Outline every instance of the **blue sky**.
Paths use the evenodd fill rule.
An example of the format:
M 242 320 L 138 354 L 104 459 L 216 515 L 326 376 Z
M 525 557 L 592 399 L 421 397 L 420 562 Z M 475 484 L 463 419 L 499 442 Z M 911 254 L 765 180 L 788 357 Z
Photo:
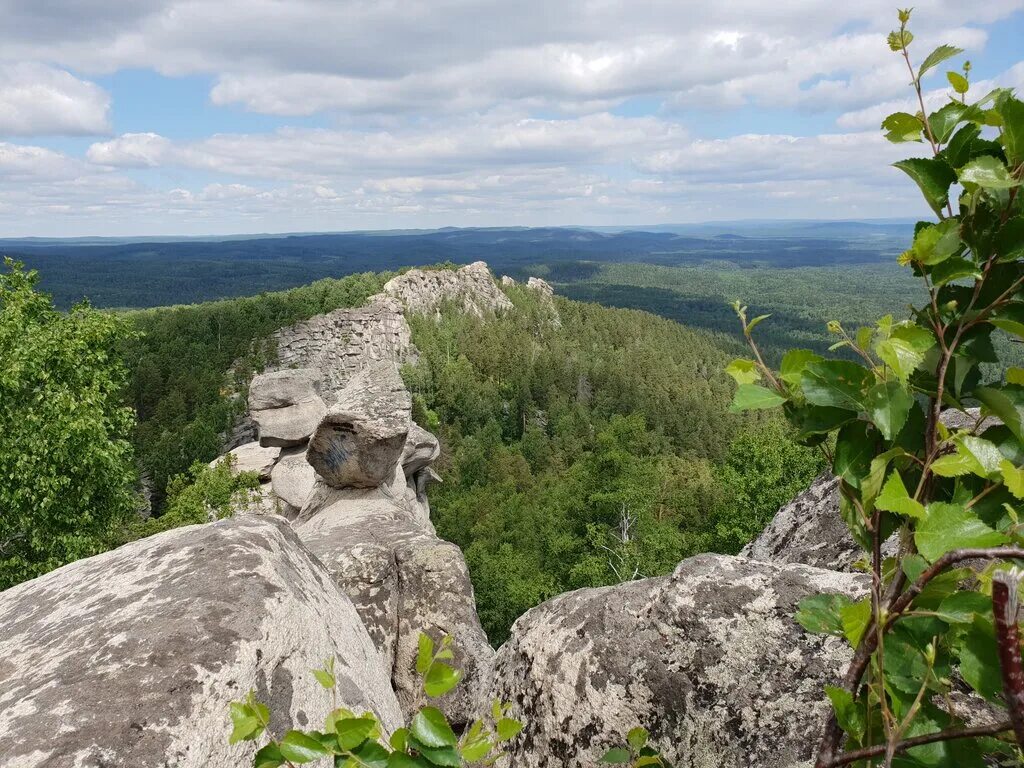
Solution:
M 888 165 L 909 151 L 883 142 L 876 127 L 887 112 L 911 107 L 906 71 L 884 43 L 896 10 L 877 0 L 846 4 L 818 0 L 702 2 L 686 0 L 585 0 L 498 2 L 487 0 L 217 0 L 135 0 L 132 4 L 99 0 L 7 1 L 0 37 L 0 236 L 208 234 L 484 225 L 631 225 L 747 218 L 864 218 L 925 215 L 910 186 Z M 912 24 L 918 61 L 938 42 L 964 47 L 978 94 L 994 85 L 1024 87 L 1024 0 L 994 0 L 981 4 L 936 0 L 916 5 Z M 942 70 L 925 82 L 931 108 L 948 97 Z

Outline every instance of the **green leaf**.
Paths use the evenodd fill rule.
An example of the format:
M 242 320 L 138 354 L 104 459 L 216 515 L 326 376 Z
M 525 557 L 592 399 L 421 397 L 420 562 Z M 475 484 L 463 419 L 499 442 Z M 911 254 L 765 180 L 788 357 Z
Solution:
M 819 355 L 807 349 L 791 349 L 782 358 L 779 375 L 781 379 L 787 383 L 795 386 L 800 384 L 802 374 L 807 364 L 820 361 L 824 359 Z
M 971 108 L 958 102 L 950 102 L 929 116 L 929 121 L 936 143 L 943 144 L 949 140 L 958 124 L 962 121 Z
M 949 188 L 957 179 L 956 175 L 952 168 L 942 158 L 913 158 L 895 163 L 894 167 L 899 168 L 912 178 L 919 187 L 929 205 L 937 215 L 941 215 L 943 208 L 947 205 Z
M 639 752 L 647 743 L 649 736 L 648 731 L 641 727 L 637 727 L 630 730 L 627 734 L 626 740 L 629 745 L 634 751 Z
M 992 601 L 989 596 L 976 592 L 963 590 L 953 593 L 942 601 L 936 612 L 940 618 L 948 623 L 955 623 L 968 624 L 973 622 L 975 615 L 989 616 L 992 612 Z
M 881 125 L 881 129 L 886 131 L 886 139 L 894 143 L 899 143 L 913 141 L 923 141 L 923 135 L 924 127 L 922 122 L 917 116 L 902 112 L 898 112 L 888 115 Z
M 911 251 L 914 260 L 927 265 L 936 265 L 959 253 L 963 246 L 959 230 L 959 221 L 955 219 L 946 219 L 941 222 L 922 227 L 916 231 Z
M 376 721 L 371 718 L 361 717 L 363 718 L 352 718 L 340 720 L 336 722 L 335 730 L 339 746 L 345 750 L 352 750 L 367 739 L 376 726 Z
M 939 64 L 949 59 L 962 53 L 963 49 L 946 44 L 942 44 L 935 48 L 925 59 L 922 63 L 918 72 L 918 79 L 921 79 L 926 73 Z
M 982 272 L 974 262 L 961 258 L 954 258 L 943 262 L 932 269 L 930 273 L 934 287 L 941 287 L 949 283 L 969 278 L 975 280 L 981 278 Z
M 872 608 L 870 598 L 866 597 L 859 601 L 843 607 L 840 612 L 844 636 L 854 649 L 858 646 L 871 619 Z
M 1019 441 L 1024 442 L 1024 397 L 1024 388 L 1011 385 L 999 388 L 991 387 L 981 387 L 976 389 L 974 394 L 986 407 L 992 413 L 1000 419 Z
M 271 743 L 258 750 L 253 759 L 253 768 L 278 768 L 285 763 L 285 758 L 276 744 Z
M 1017 216 L 1007 221 L 1000 229 L 996 235 L 995 242 L 996 250 L 999 255 L 999 261 L 1004 263 L 1024 258 L 1024 216 Z
M 936 502 L 928 505 L 926 517 L 918 523 L 915 533 L 915 542 L 919 551 L 929 562 L 933 562 L 947 552 L 955 549 L 998 546 L 1007 543 L 1007 537 L 994 530 L 981 521 L 974 512 L 959 505 Z
M 609 764 L 628 764 L 631 760 L 631 754 L 627 749 L 621 748 L 614 748 L 609 750 L 600 758 L 599 762 Z
M 875 347 L 876 353 L 883 362 L 888 365 L 901 381 L 906 382 L 910 376 L 923 362 L 927 353 L 936 343 L 933 333 L 915 324 L 905 323 L 894 328 L 888 338 L 877 343 Z
M 522 730 L 523 726 L 521 722 L 510 718 L 502 718 L 496 724 L 496 731 L 499 741 L 506 741 L 512 739 Z
M 784 403 L 787 400 L 771 390 L 757 384 L 742 384 L 738 386 L 730 411 L 737 412 L 774 408 Z
M 986 439 L 972 435 L 965 435 L 957 439 L 958 452 L 971 457 L 976 464 L 971 470 L 979 476 L 986 479 L 994 478 L 999 475 L 1002 455 L 996 445 Z
M 877 384 L 868 391 L 866 402 L 870 416 L 886 440 L 891 440 L 898 434 L 905 424 L 911 408 L 914 402 L 913 396 L 898 381 L 891 380 Z
M 1005 165 L 998 159 L 989 155 L 985 155 L 972 160 L 959 171 L 959 179 L 962 184 L 974 184 L 987 189 L 1009 189 L 1020 185 L 1024 182 L 1011 176 Z
M 393 749 L 400 752 L 404 752 L 407 747 L 409 735 L 408 729 L 403 727 L 396 730 L 389 739 L 389 743 Z
M 970 457 L 960 453 L 956 453 L 943 456 L 933 461 L 930 468 L 933 473 L 941 477 L 959 477 L 973 473 L 977 465 Z
M 919 519 L 924 517 L 926 511 L 923 505 L 910 497 L 899 472 L 893 471 L 890 475 L 884 486 L 882 491 L 875 501 L 875 507 L 880 510 L 887 511 Z
M 963 75 L 949 70 L 947 73 L 947 80 L 953 88 L 956 93 L 961 95 L 966 94 L 969 89 L 969 82 Z
M 463 759 L 468 763 L 473 763 L 481 760 L 489 754 L 492 748 L 491 742 L 485 739 L 474 741 L 463 745 L 460 749 Z
M 1003 458 L 1000 462 L 1000 470 L 1003 478 L 1003 482 L 1008 491 L 1019 500 L 1024 500 L 1024 469 L 1018 468 L 1011 462 Z
M 424 680 L 424 689 L 428 696 L 435 698 L 442 696 L 454 688 L 460 680 L 461 672 L 442 662 L 437 661 L 431 665 Z
M 807 402 L 815 405 L 836 407 L 854 411 L 866 410 L 864 403 L 866 390 L 873 378 L 872 374 L 862 366 L 852 362 L 837 360 L 825 360 L 807 363 L 800 381 Z
M 249 705 L 241 702 L 231 702 L 229 707 L 230 715 L 233 726 L 232 732 L 229 738 L 229 743 L 234 744 L 244 740 L 251 740 L 257 737 L 262 731 L 264 727 Z
M 416 661 L 416 671 L 421 676 L 426 674 L 433 660 L 434 645 L 432 640 L 426 633 L 420 633 L 418 640 L 418 649 Z
M 862 709 L 855 701 L 851 693 L 844 689 L 836 686 L 828 685 L 825 690 L 835 712 L 837 721 L 844 732 L 858 740 L 863 736 L 865 729 L 865 718 Z
M 988 701 L 997 701 L 1002 690 L 1002 681 L 997 660 L 998 654 L 992 622 L 977 615 L 968 629 L 960 635 L 956 643 L 956 651 L 959 658 L 959 671 L 964 680 L 979 694 Z
M 432 765 L 446 767 L 444 768 L 461 766 L 463 764 L 460 752 L 454 747 L 444 747 L 436 748 L 420 746 L 419 750 L 422 756 L 428 760 Z
M 405 754 L 395 752 L 388 756 L 386 764 L 387 768 L 428 768 L 429 764 Z
M 838 594 L 816 594 L 801 600 L 794 618 L 806 631 L 816 634 L 828 634 L 841 636 L 843 632 L 842 620 L 840 614 L 842 609 L 852 604 L 852 600 L 844 595 Z
M 280 744 L 280 752 L 286 760 L 299 764 L 311 762 L 322 758 L 332 753 L 318 740 L 298 730 L 291 730 L 286 733 Z
M 735 359 L 725 368 L 725 372 L 735 380 L 738 385 L 751 384 L 755 383 L 760 380 L 760 374 L 754 361 L 747 359 Z
M 747 325 L 746 331 L 748 335 L 758 324 L 771 317 L 771 314 L 763 314 L 752 319 Z
M 862 421 L 855 421 L 843 427 L 837 436 L 833 462 L 833 472 L 855 488 L 860 489 L 862 480 L 868 476 L 872 460 L 875 456 L 877 432 Z
M 457 738 L 441 711 L 433 707 L 424 707 L 414 715 L 410 728 L 412 735 L 426 746 L 435 747 L 453 746 L 457 744 Z
M 998 108 L 1003 121 L 1001 137 L 1007 156 L 1012 163 L 1017 164 L 1024 162 L 1024 102 L 1016 98 L 1009 96 L 1001 101 Z
M 1015 335 L 1024 338 L 1024 305 L 1020 302 L 1012 302 L 994 311 L 990 318 L 990 322 L 995 326 L 1007 332 Z
M 335 679 L 332 674 L 324 670 L 313 670 L 313 675 L 324 689 L 332 689 L 335 685 Z
M 358 758 L 358 762 L 359 768 L 387 768 L 389 761 L 389 753 L 378 743 L 374 741 L 367 741 L 352 751 L 352 754 Z

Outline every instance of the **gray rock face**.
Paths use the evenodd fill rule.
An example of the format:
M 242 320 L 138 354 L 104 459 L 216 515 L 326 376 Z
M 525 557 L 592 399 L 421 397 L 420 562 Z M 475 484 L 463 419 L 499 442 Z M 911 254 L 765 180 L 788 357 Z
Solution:
M 509 309 L 514 305 L 497 286 L 485 262 L 478 261 L 456 270 L 427 270 L 413 269 L 390 280 L 384 287 L 384 294 L 399 299 L 409 311 L 421 314 L 430 314 L 436 312 L 444 302 L 454 302 L 466 312 L 482 317 L 488 314 Z
M 436 436 L 413 422 L 411 422 L 406 442 L 401 459 L 402 469 L 408 479 L 434 462 L 440 456 L 440 444 Z
M 337 488 L 374 488 L 391 479 L 404 451 L 411 423 L 411 399 L 393 362 L 381 362 L 366 368 L 354 377 L 338 396 L 337 403 L 324 415 L 311 440 L 307 452 L 307 460 L 328 485 Z
M 797 602 L 807 595 L 822 592 L 864 593 L 860 577 L 797 565 L 782 566 L 719 555 L 701 555 L 682 562 L 670 576 L 563 594 L 533 609 L 515 623 L 510 640 L 498 651 L 493 695 L 512 703 L 526 727 L 511 745 L 510 765 L 520 768 L 594 765 L 608 747 L 622 744 L 629 729 L 643 725 L 671 763 L 682 768 L 776 768 L 806 764 L 814 747 L 807 735 L 817 730 L 827 706 L 822 686 L 836 681 L 850 658 L 840 639 L 806 634 L 792 619 Z
M 390 361 L 400 365 L 415 360 L 416 356 L 411 340 L 411 333 L 400 302 L 392 297 L 377 295 L 366 306 L 355 309 L 339 309 L 280 330 L 273 337 L 278 349 L 279 367 L 283 369 L 295 366 L 314 369 L 319 372 L 321 393 L 328 404 L 334 404 L 337 395 L 354 375 L 367 366 L 379 361 Z
M 281 448 L 276 446 L 263 447 L 257 442 L 250 442 L 230 450 L 227 455 L 232 456 L 234 461 L 232 469 L 234 473 L 251 472 L 256 472 L 261 480 L 268 480 L 281 453 Z M 208 464 L 213 467 L 225 458 L 222 456 Z
M 553 296 L 554 292 L 552 286 L 546 281 L 540 278 L 530 276 L 527 282 L 527 287 L 533 290 L 536 290 L 549 297 Z
M 249 397 L 250 414 L 258 427 L 261 446 L 289 447 L 303 444 L 309 437 L 326 411 L 326 407 L 316 388 L 320 378 L 317 371 L 310 369 L 290 369 L 256 375 L 250 386 Z
M 312 492 L 316 482 L 316 472 L 306 459 L 305 452 L 301 450 L 294 450 L 282 456 L 280 460 L 273 469 L 271 476 L 271 481 L 273 493 L 284 502 L 297 510 L 301 509 Z
M 336 655 L 340 699 L 353 708 L 374 710 L 389 730 L 400 726 L 401 715 L 380 657 L 351 604 L 282 519 L 243 517 L 170 531 L 69 565 L 0 594 L 0 765 L 21 768 L 233 768 L 251 764 L 255 744 L 229 745 L 228 703 L 254 689 L 273 711 L 271 729 L 279 735 L 293 726 L 316 727 L 332 706 L 309 671 Z

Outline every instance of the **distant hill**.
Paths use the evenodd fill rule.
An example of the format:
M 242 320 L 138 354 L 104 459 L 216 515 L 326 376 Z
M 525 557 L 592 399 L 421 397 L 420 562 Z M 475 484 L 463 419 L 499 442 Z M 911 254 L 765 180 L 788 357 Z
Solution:
M 85 238 L 70 240 L 38 238 L 0 240 L 0 252 L 22 261 L 41 272 L 43 286 L 63 308 L 87 296 L 98 307 L 142 307 L 196 302 L 290 288 L 323 278 L 449 261 L 460 265 L 484 258 L 497 272 L 523 277 L 536 265 L 581 262 L 641 262 L 667 266 L 693 266 L 709 261 L 730 263 L 740 267 L 767 266 L 782 268 L 844 264 L 869 264 L 887 261 L 904 248 L 912 228 L 909 222 L 745 222 L 677 226 L 617 231 L 567 227 L 527 228 L 446 228 L 442 230 L 241 236 L 200 239 L 121 239 Z

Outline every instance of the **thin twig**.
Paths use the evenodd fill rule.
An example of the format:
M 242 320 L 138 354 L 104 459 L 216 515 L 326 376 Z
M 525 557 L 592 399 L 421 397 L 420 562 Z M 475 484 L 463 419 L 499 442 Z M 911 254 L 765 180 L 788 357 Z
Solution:
M 1001 723 L 965 728 L 955 728 L 902 740 L 896 746 L 894 752 L 901 753 L 911 748 L 942 741 L 989 736 L 994 736 L 1011 730 L 1010 721 Z M 877 745 L 843 753 L 822 766 L 822 768 L 836 768 L 884 754 L 887 749 L 886 745 Z

